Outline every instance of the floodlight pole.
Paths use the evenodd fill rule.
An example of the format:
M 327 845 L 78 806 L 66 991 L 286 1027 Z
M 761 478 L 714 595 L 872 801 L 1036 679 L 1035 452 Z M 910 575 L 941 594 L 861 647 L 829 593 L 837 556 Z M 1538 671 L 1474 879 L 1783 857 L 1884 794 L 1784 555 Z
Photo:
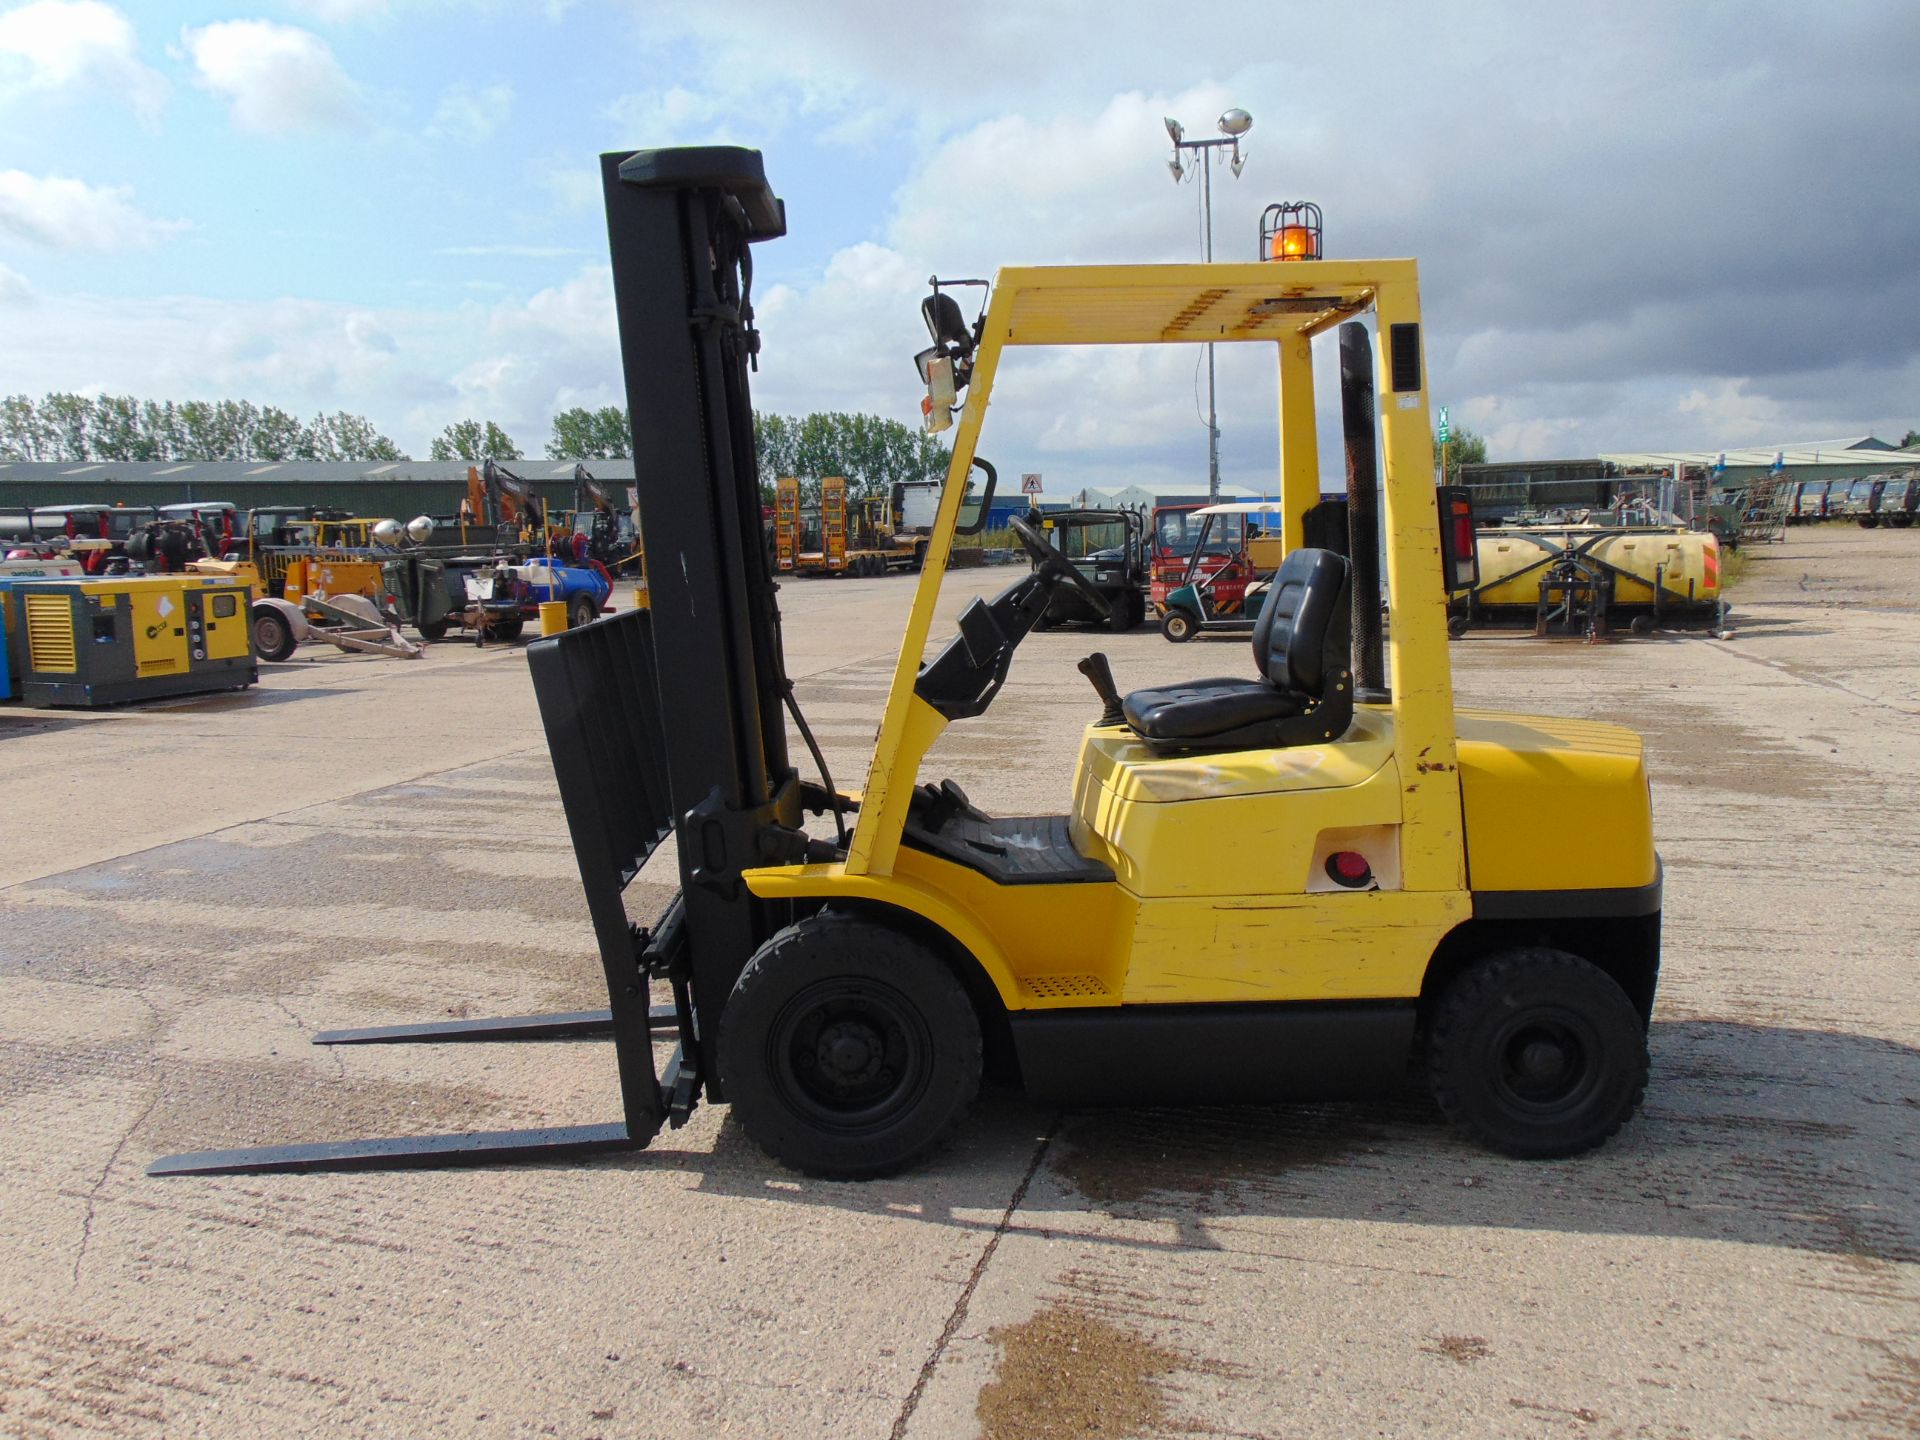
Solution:
M 1182 178 L 1180 155 L 1184 150 L 1199 151 L 1202 162 L 1203 254 L 1208 264 L 1213 262 L 1211 211 L 1211 153 L 1214 148 L 1230 147 L 1233 173 L 1238 176 L 1243 160 L 1239 148 L 1240 137 L 1251 127 L 1252 121 L 1245 111 L 1235 108 L 1224 113 L 1219 122 L 1222 138 L 1185 140 L 1182 126 L 1169 118 L 1166 122 L 1168 133 L 1173 142 L 1174 156 L 1171 167 L 1177 184 Z M 1209 341 L 1206 345 L 1209 502 L 1218 503 L 1220 491 L 1219 453 L 1216 398 L 1214 345 Z

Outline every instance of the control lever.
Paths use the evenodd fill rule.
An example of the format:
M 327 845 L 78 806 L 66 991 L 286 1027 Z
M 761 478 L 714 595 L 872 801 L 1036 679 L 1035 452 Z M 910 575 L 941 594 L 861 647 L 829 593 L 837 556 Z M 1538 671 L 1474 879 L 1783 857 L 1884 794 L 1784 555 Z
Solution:
M 1115 684 L 1107 656 L 1102 652 L 1094 652 L 1080 661 L 1077 668 L 1089 680 L 1103 704 L 1103 712 L 1098 723 L 1104 726 L 1120 725 L 1124 720 L 1122 702 Z

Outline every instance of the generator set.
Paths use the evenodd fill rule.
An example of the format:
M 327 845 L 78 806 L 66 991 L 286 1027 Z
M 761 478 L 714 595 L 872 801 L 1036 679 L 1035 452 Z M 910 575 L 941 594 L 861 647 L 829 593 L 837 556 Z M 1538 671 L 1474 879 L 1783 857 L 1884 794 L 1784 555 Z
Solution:
M 248 586 L 227 579 L 186 574 L 96 578 L 0 578 L 0 616 L 4 621 L 16 690 L 27 705 L 90 707 L 250 686 L 259 678 L 252 642 Z

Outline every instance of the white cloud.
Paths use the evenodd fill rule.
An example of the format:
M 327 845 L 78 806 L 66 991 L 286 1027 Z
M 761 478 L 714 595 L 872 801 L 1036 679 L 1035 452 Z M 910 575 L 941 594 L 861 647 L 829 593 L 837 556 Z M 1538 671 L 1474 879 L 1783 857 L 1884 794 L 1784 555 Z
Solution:
M 384 20 L 391 12 L 391 0 L 295 0 L 296 8 L 313 16 L 324 23 L 343 25 L 368 20 Z
M 149 217 L 129 202 L 129 187 L 92 186 L 82 181 L 56 176 L 37 177 L 18 170 L 0 171 L 0 232 L 36 245 L 57 250 L 106 252 L 142 248 L 189 227 L 186 222 Z
M 457 82 L 443 91 L 426 131 L 427 137 L 475 141 L 489 138 L 507 117 L 514 98 L 513 88 L 504 82 L 477 88 L 467 82 Z
M 32 303 L 36 297 L 31 286 L 23 275 L 0 263 L 0 307 L 23 307 Z
M 233 122 L 242 129 L 269 135 L 356 125 L 361 119 L 360 96 L 324 40 L 307 30 L 262 20 L 235 20 L 183 31 L 183 41 L 201 87 L 230 101 Z
M 154 118 L 165 103 L 169 87 L 163 77 L 138 59 L 134 27 L 121 11 L 98 0 L 36 0 L 0 15 L 0 97 L 18 85 L 21 91 L 52 92 L 81 89 L 113 92 L 123 96 L 145 117 Z

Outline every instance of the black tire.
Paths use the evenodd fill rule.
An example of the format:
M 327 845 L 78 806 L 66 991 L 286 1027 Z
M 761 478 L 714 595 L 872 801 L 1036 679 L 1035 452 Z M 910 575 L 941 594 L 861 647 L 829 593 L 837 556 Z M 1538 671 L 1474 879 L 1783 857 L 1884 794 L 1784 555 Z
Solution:
M 1630 622 L 1629 629 L 1632 634 L 1639 636 L 1644 636 L 1653 633 L 1655 627 L 1653 619 L 1650 615 L 1636 615 Z
M 1455 639 L 1463 637 L 1469 629 L 1469 622 L 1467 616 L 1455 614 L 1448 617 L 1447 630 L 1449 637 Z
M 268 606 L 262 606 L 252 611 L 252 627 L 254 650 L 258 660 L 274 663 L 285 661 L 293 654 L 297 646 L 292 627 L 282 613 Z
M 1522 1159 L 1564 1158 L 1592 1150 L 1616 1133 L 1638 1107 L 1646 1087 L 1649 1065 L 1644 1022 L 1620 987 L 1600 969 L 1578 956 L 1546 947 L 1526 947 L 1498 953 L 1464 971 L 1447 988 L 1432 1016 L 1427 1045 L 1429 1080 L 1435 1100 L 1454 1125 L 1487 1148 Z
M 443 618 L 435 621 L 418 623 L 415 627 L 422 639 L 429 643 L 435 643 L 444 639 L 449 630 L 451 621 Z
M 521 615 L 494 621 L 488 628 L 488 636 L 494 640 L 510 642 L 519 638 L 524 630 L 525 620 Z
M 1109 595 L 1110 611 L 1106 624 L 1112 633 L 1124 633 L 1132 629 L 1137 622 L 1135 616 L 1132 596 L 1122 593 Z
M 920 541 L 915 544 L 913 551 L 912 569 L 916 574 L 923 568 L 927 551 L 927 542 Z
M 721 1074 L 734 1111 L 753 1141 L 785 1166 L 822 1179 L 867 1179 L 894 1173 L 925 1158 L 948 1140 L 977 1094 L 983 1068 L 979 1022 L 960 982 L 940 957 L 911 937 L 872 921 L 825 911 L 783 929 L 762 945 L 738 979 L 721 1019 L 718 1042 Z
M 591 623 L 598 617 L 599 607 L 591 596 L 583 594 L 576 594 L 567 601 L 568 626 L 569 630 L 581 628 Z
M 1169 608 L 1162 618 L 1160 627 L 1163 637 L 1175 643 L 1184 643 L 1191 639 L 1197 628 L 1195 621 L 1189 613 L 1181 609 Z

